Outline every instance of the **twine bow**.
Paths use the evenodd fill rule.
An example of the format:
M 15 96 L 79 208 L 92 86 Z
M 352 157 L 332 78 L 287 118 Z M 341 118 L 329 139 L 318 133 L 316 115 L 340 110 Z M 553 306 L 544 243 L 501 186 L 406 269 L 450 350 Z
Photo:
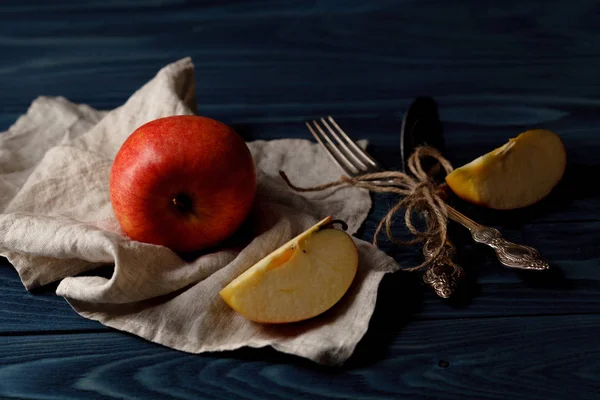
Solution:
M 378 238 L 384 229 L 390 242 L 401 245 L 414 245 L 420 243 L 426 243 L 428 250 L 425 255 L 425 261 L 417 266 L 404 269 L 408 271 L 416 271 L 435 265 L 447 264 L 454 265 L 447 250 L 447 229 L 448 215 L 446 205 L 443 198 L 444 186 L 434 182 L 429 171 L 425 171 L 422 162 L 425 158 L 431 158 L 448 174 L 453 171 L 452 165 L 434 148 L 428 146 L 418 147 L 408 159 L 409 174 L 398 171 L 388 171 L 365 174 L 353 177 L 342 176 L 339 180 L 324 184 L 306 188 L 302 188 L 294 185 L 283 171 L 279 172 L 281 176 L 292 189 L 299 192 L 313 192 L 346 185 L 367 189 L 372 192 L 381 193 L 393 193 L 401 196 L 400 200 L 392 207 L 378 225 L 373 238 L 373 244 L 378 247 Z M 393 219 L 400 209 L 405 209 L 404 218 L 405 223 L 414 238 L 408 241 L 402 241 L 394 237 L 392 233 Z M 413 221 L 415 214 L 420 214 L 425 218 L 426 226 L 423 231 L 418 230 Z

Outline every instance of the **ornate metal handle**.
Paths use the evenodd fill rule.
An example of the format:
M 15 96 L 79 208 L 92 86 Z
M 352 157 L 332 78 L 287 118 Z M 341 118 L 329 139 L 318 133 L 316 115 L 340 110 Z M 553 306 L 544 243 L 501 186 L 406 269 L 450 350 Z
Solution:
M 455 251 L 455 247 L 450 241 L 446 241 L 443 251 L 438 260 L 436 261 L 428 268 L 423 277 L 424 282 L 430 286 L 439 297 L 446 299 L 450 298 L 465 278 L 465 273 L 463 269 L 452 261 Z M 432 258 L 439 243 L 433 239 L 429 239 L 423 247 L 423 254 L 428 259 Z
M 503 264 L 507 267 L 528 270 L 546 270 L 550 268 L 549 264 L 545 261 L 537 250 L 528 246 L 513 243 L 504 239 L 501 234 L 497 229 L 483 226 L 473 221 L 448 205 L 447 207 L 448 213 L 450 218 L 460 223 L 471 231 L 472 237 L 476 242 L 488 245 L 494 249 L 499 260 Z
M 529 270 L 545 270 L 549 269 L 549 265 L 542 258 L 540 253 L 534 248 L 527 246 L 513 243 L 504 239 L 499 231 L 495 228 L 483 227 L 482 229 L 471 231 L 473 239 L 477 242 L 485 244 L 493 248 L 500 262 L 508 267 Z

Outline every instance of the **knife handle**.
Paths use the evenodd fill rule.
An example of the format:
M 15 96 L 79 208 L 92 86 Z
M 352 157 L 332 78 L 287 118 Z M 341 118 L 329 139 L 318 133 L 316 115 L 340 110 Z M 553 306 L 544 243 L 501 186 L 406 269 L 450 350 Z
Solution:
M 454 295 L 456 291 L 465 279 L 465 273 L 463 269 L 452 261 L 455 254 L 455 246 L 448 240 L 446 240 L 439 258 L 429 267 L 423 276 L 423 281 L 430 286 L 437 295 L 442 298 L 447 299 Z M 428 240 L 423 248 L 423 253 L 426 259 L 431 259 L 439 246 L 439 242 L 434 237 Z

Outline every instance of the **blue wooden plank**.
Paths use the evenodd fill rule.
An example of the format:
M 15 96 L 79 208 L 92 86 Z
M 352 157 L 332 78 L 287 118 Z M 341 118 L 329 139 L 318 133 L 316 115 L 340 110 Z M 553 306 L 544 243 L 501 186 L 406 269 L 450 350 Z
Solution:
M 516 229 L 504 229 L 506 237 L 517 242 L 525 243 L 537 247 L 551 263 L 554 269 L 549 273 L 530 272 L 526 273 L 507 269 L 500 265 L 491 250 L 481 245 L 473 245 L 466 231 L 454 227 L 451 232 L 458 249 L 456 260 L 467 272 L 468 279 L 463 295 L 450 302 L 441 301 L 421 282 L 420 274 L 397 273 L 384 279 L 376 309 L 378 314 L 394 313 L 397 304 L 407 304 L 411 319 L 436 319 L 534 315 L 558 315 L 572 313 L 600 313 L 600 249 L 595 245 L 600 232 L 600 222 L 578 223 L 561 223 L 557 224 L 535 224 Z M 103 329 L 98 323 L 86 320 L 76 315 L 62 299 L 53 295 L 54 285 L 29 293 L 25 292 L 13 268 L 7 265 L 0 269 L 0 301 L 4 306 L 0 311 L 0 333 Z M 418 250 L 384 244 L 382 248 L 406 267 L 413 266 L 420 262 Z M 359 235 L 366 239 L 370 238 L 378 220 L 374 215 L 385 211 L 384 202 L 378 202 Z
M 249 350 L 199 355 L 181 353 L 129 336 L 111 333 L 0 337 L 0 397 L 59 399 L 113 398 L 242 399 L 333 399 L 483 399 L 565 399 L 575 395 L 577 399 L 597 399 L 600 388 L 598 377 L 600 346 L 595 334 L 600 328 L 600 315 L 549 317 L 476 319 L 435 321 L 408 321 L 389 314 L 387 323 L 371 330 L 358 346 L 354 356 L 344 368 L 322 368 L 305 361 L 268 350 Z
M 0 90 L 3 106 L 12 112 L 23 109 L 37 94 L 60 95 L 101 108 L 111 108 L 120 104 L 161 66 L 183 56 L 191 55 L 197 63 L 200 107 L 215 116 L 268 118 L 277 115 L 313 115 L 346 110 L 357 113 L 395 112 L 417 94 L 430 94 L 447 103 L 454 99 L 488 106 L 498 100 L 505 102 L 499 113 L 542 102 L 550 109 L 562 101 L 595 107 L 598 83 L 595 65 L 600 58 L 596 25 L 590 18 L 598 10 L 594 2 L 555 2 L 551 8 L 511 1 L 498 8 L 485 6 L 473 1 L 454 2 L 434 1 L 423 4 L 400 2 L 320 2 L 314 3 L 265 1 L 251 7 L 242 2 L 224 3 L 153 2 L 148 4 L 109 2 L 105 5 L 95 1 L 76 3 L 12 4 L 4 2 L 0 7 L 3 20 L 0 30 Z M 541 109 L 537 116 L 556 118 L 565 110 L 549 111 Z M 528 117 L 506 119 L 518 123 L 533 120 Z
M 600 172 L 600 166 L 597 155 L 600 151 L 600 136 L 594 134 L 592 115 L 585 117 L 581 114 L 570 116 L 564 121 L 543 125 L 560 133 L 567 149 L 569 164 L 563 180 L 550 196 L 538 204 L 523 210 L 509 211 L 494 211 L 472 206 L 456 200 L 456 205 L 479 222 L 489 224 L 508 224 L 513 226 L 546 222 L 588 220 L 600 220 L 600 191 L 597 185 L 590 184 L 582 178 L 589 176 L 597 176 Z M 532 126 L 487 127 L 483 125 L 467 125 L 452 122 L 445 125 L 445 134 L 448 147 L 447 156 L 457 167 L 505 143 L 509 139 Z M 377 117 L 342 117 L 338 119 L 341 125 L 354 138 L 368 138 L 371 143 L 369 150 L 374 156 L 390 169 L 400 168 L 399 132 L 401 124 L 401 115 L 395 116 L 388 114 Z M 276 118 L 271 122 L 252 122 L 248 123 L 236 122 L 228 117 L 224 121 L 231 124 L 247 141 L 262 139 L 300 138 L 308 139 L 310 135 L 302 120 L 291 117 L 291 121 L 280 120 Z M 471 110 L 465 105 L 465 111 Z
M 25 290 L 14 268 L 5 261 L 0 258 L 0 334 L 15 334 L 27 332 L 83 331 L 108 330 L 99 323 L 79 317 L 66 302 L 63 298 L 57 297 L 54 293 L 56 285 L 51 285 L 32 292 Z
M 491 261 L 488 253 L 471 245 L 459 227 L 452 231 L 460 245 L 459 262 L 469 269 L 474 298 L 450 305 L 439 301 L 414 278 L 396 274 L 385 279 L 370 332 L 348 369 L 328 370 L 268 351 L 247 351 L 201 356 L 178 353 L 118 332 L 106 332 L 99 324 L 79 318 L 63 300 L 52 295 L 52 287 L 30 294 L 23 289 L 11 267 L 0 265 L 0 397 L 23 398 L 369 398 L 526 399 L 599 398 L 597 329 L 600 293 L 596 244 L 600 206 L 598 186 L 581 180 L 598 175 L 598 92 L 597 65 L 600 60 L 600 32 L 597 27 L 598 4 L 592 1 L 540 3 L 459 1 L 455 2 L 336 1 L 302 2 L 211 2 L 108 0 L 73 1 L 11 0 L 0 3 L 0 131 L 5 130 L 38 95 L 61 95 L 105 110 L 118 106 L 163 65 L 188 55 L 196 62 L 199 112 L 235 125 L 247 138 L 309 137 L 301 121 L 328 113 L 342 118 L 352 136 L 371 138 L 373 153 L 391 167 L 399 164 L 397 144 L 401 114 L 416 95 L 432 95 L 439 101 L 446 130 L 450 160 L 458 166 L 530 127 L 544 126 L 563 135 L 571 164 L 562 185 L 547 200 L 527 210 L 506 213 L 492 212 L 458 202 L 458 207 L 482 222 L 498 226 L 512 239 L 537 246 L 563 273 L 542 278 L 507 271 Z M 360 234 L 367 238 L 392 199 L 380 197 Z M 402 261 L 409 260 L 415 252 L 387 248 Z M 504 318 L 504 316 L 551 314 L 547 317 Z M 89 333 L 55 335 L 55 331 Z M 38 330 L 48 335 L 27 336 Z

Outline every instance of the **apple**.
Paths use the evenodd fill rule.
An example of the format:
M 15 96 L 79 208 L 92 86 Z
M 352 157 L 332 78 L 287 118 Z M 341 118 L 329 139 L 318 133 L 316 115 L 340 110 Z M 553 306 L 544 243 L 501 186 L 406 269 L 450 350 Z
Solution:
M 249 320 L 264 323 L 287 323 L 301 321 L 317 316 L 334 306 L 348 290 L 356 274 L 358 263 L 358 250 L 350 235 L 341 230 L 331 228 L 332 218 L 328 217 L 274 251 L 240 275 L 220 291 L 221 298 L 233 309 Z
M 567 163 L 567 155 L 562 141 L 559 135 L 551 131 L 542 129 L 534 129 L 522 133 L 515 138 L 510 139 L 506 144 L 486 154 L 455 170 L 446 177 L 447 184 L 456 195 L 466 201 L 488 208 L 502 210 L 508 210 L 526 207 L 539 201 L 548 195 L 563 177 Z
M 256 172 L 251 154 L 243 139 L 230 127 L 213 119 L 199 116 L 170 116 L 151 121 L 141 126 L 130 135 L 118 151 L 112 166 L 110 176 L 110 199 L 117 219 L 122 229 L 132 240 L 165 246 L 177 252 L 191 252 L 217 245 L 235 232 L 249 215 L 256 193 Z

